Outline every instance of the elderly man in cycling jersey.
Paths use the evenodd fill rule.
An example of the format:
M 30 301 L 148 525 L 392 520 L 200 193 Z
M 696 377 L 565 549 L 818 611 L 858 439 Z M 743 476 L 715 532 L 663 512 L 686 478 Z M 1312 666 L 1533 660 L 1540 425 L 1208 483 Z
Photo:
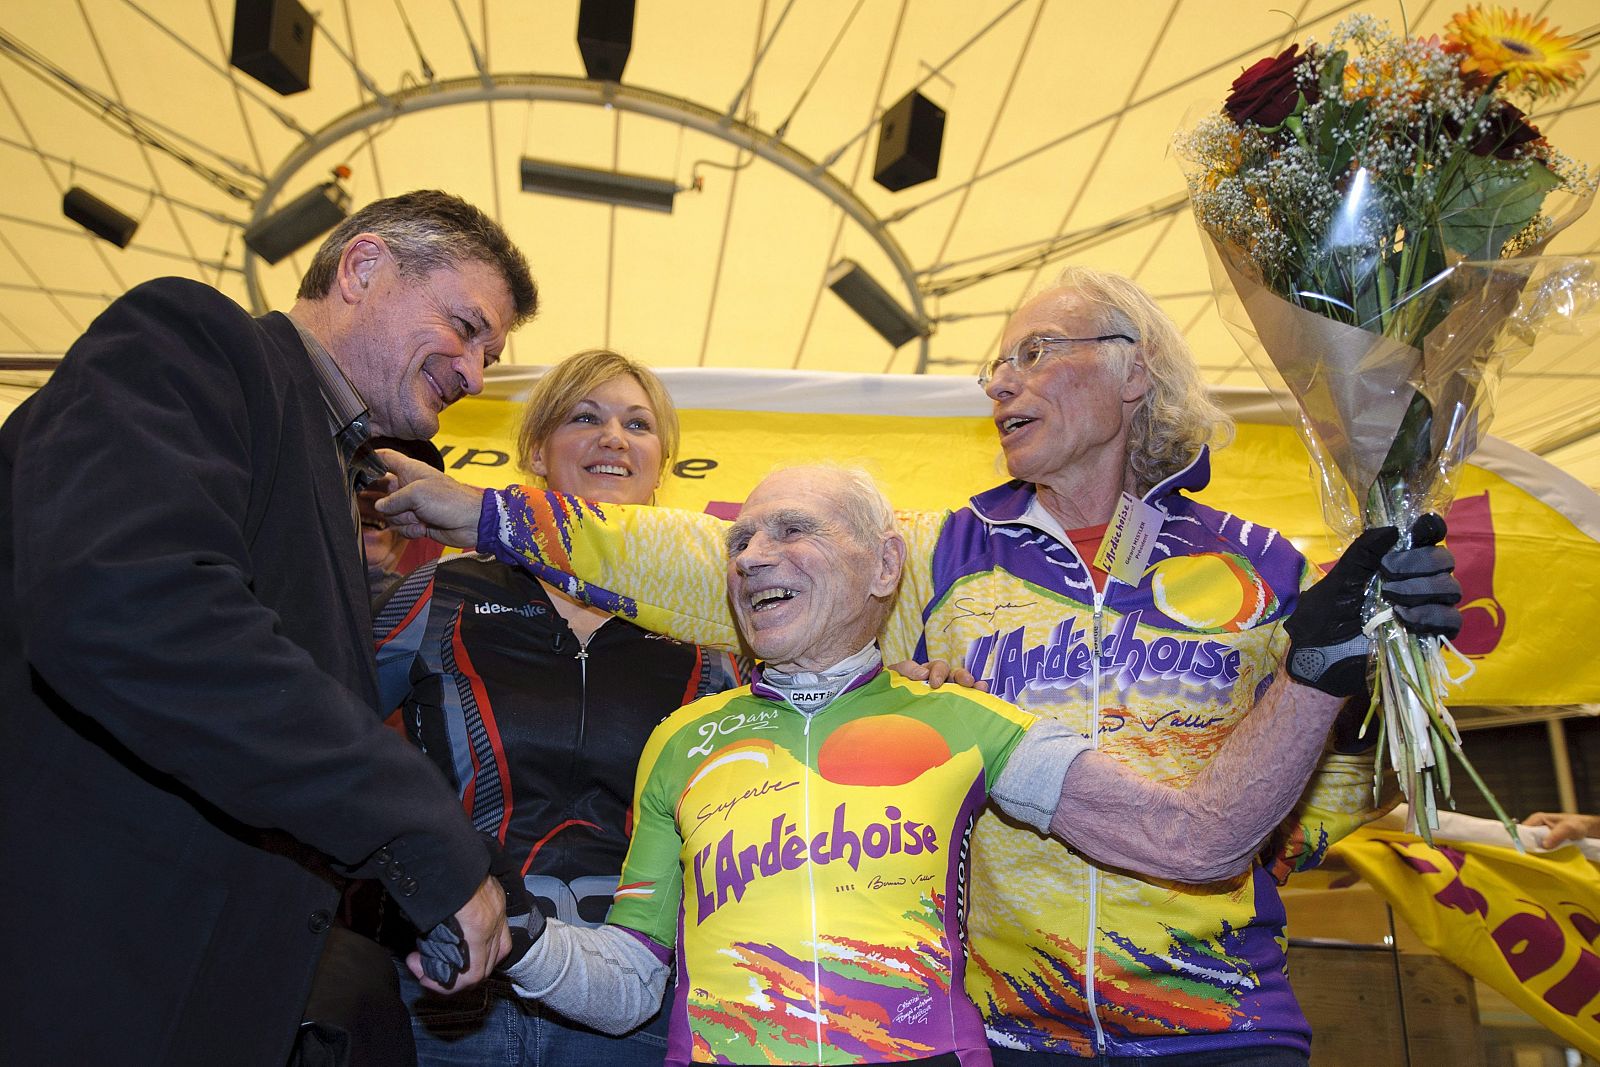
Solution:
M 634 836 L 608 923 L 600 929 L 567 926 L 526 906 L 510 972 L 517 989 L 587 1025 L 622 1032 L 656 1011 L 675 947 L 678 975 L 667 1062 L 797 1063 L 914 1061 L 969 1065 L 990 1063 L 983 1019 L 963 990 L 967 833 L 987 797 L 1029 834 L 1056 836 L 1101 863 L 1162 879 L 1208 882 L 1236 875 L 1295 803 L 1343 699 L 1362 684 L 1365 649 L 1358 619 L 1365 586 L 1380 567 L 1411 594 L 1399 613 L 1424 629 L 1452 628 L 1459 591 L 1438 548 L 1381 554 L 1396 539 L 1392 528 L 1363 536 L 1328 577 L 1301 597 L 1290 626 L 1299 659 L 1320 664 L 1318 689 L 1280 673 L 1202 772 L 1183 790 L 1145 779 L 1064 724 L 1035 717 L 975 689 L 931 688 L 884 671 L 877 641 L 906 563 L 906 547 L 887 502 L 865 474 L 830 468 L 795 468 L 769 476 L 751 495 L 726 537 L 726 584 L 739 631 L 761 662 L 751 685 L 685 706 L 658 726 L 642 756 L 634 800 Z M 559 497 L 557 528 L 582 505 Z

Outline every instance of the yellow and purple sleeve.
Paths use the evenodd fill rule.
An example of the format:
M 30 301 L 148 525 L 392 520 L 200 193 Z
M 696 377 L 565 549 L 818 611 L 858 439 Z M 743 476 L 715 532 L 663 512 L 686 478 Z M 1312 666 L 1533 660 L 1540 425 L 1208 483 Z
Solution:
M 880 645 L 886 664 L 894 664 L 910 659 L 919 659 L 925 621 L 924 609 L 933 599 L 932 567 L 936 543 L 950 512 L 897 511 L 895 515 L 897 528 L 906 541 L 907 553 L 902 579 L 892 611 L 882 631 Z
M 557 492 L 524 487 L 485 491 L 478 529 L 478 550 L 523 568 L 575 598 L 628 619 L 649 630 L 705 646 L 735 651 L 741 648 L 726 598 L 726 521 L 707 514 L 651 506 L 600 504 Z M 889 664 L 913 657 L 922 634 L 922 608 L 931 593 L 931 560 L 944 513 L 897 511 L 897 523 L 907 541 L 908 555 L 900 592 L 882 635 L 883 654 Z
M 565 494 L 525 487 L 485 491 L 478 532 L 478 549 L 510 565 L 520 566 L 575 598 L 628 619 L 644 628 L 696 644 L 728 650 L 740 648 L 726 597 L 724 567 L 726 522 L 711 515 L 644 505 L 601 504 Z

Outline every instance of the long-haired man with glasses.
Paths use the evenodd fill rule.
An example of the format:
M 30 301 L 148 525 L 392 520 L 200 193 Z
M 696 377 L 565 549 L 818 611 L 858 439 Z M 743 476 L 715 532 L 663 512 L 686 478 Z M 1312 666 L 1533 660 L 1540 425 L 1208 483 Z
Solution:
M 964 663 L 996 692 L 1041 715 L 1079 724 L 1099 748 L 1157 779 L 1183 782 L 1198 772 L 1263 692 L 1283 653 L 1283 625 L 1309 572 L 1302 556 L 1279 534 L 1190 500 L 1209 480 L 1209 447 L 1231 437 L 1231 421 L 1210 399 L 1188 346 L 1172 322 L 1138 286 L 1122 277 L 1071 267 L 1013 315 L 980 381 L 991 400 L 1011 482 L 979 495 L 941 526 L 920 656 Z M 1153 1063 L 1304 1063 L 1309 1029 L 1287 982 L 1281 945 L 1283 912 L 1272 877 L 1318 860 L 1330 842 L 1362 821 L 1370 759 L 1333 754 L 1268 862 L 1231 881 L 1179 891 L 1058 851 L 993 815 L 975 829 L 969 990 L 984 1010 L 998 1065 L 1096 1056 L 1152 1058 Z M 1100 552 L 1109 532 L 1124 544 L 1136 524 L 1153 549 L 1131 574 Z M 1027 604 L 984 626 L 979 615 L 999 604 Z M 1096 560 L 1133 580 L 1111 577 Z
M 906 574 L 881 640 L 884 657 L 959 665 L 1000 697 L 1077 730 L 1098 749 L 1152 779 L 1190 783 L 1230 734 L 1267 693 L 1293 636 L 1289 675 L 1365 707 L 1366 655 L 1358 624 L 1347 617 L 1313 633 L 1291 614 L 1316 572 L 1281 534 L 1190 499 L 1209 479 L 1209 447 L 1229 436 L 1229 419 L 1208 398 L 1194 358 L 1174 324 L 1140 288 L 1124 277 L 1070 268 L 1010 317 L 999 353 L 980 373 L 1012 479 L 949 513 L 899 513 L 897 526 L 907 541 Z M 1339 751 L 1343 724 L 1291 820 L 1263 845 L 1260 862 L 1236 878 L 1196 887 L 1139 878 L 1065 849 L 990 809 L 973 828 L 967 988 L 985 1021 L 996 1064 L 1304 1065 L 1310 1032 L 1285 975 L 1282 904 L 1273 880 L 1320 861 L 1328 846 L 1370 815 L 1371 754 Z M 708 516 L 657 509 L 584 508 L 515 489 L 481 496 L 407 467 L 405 489 L 379 506 L 411 529 L 520 560 L 556 580 L 573 574 L 576 591 L 647 626 L 705 645 L 735 640 L 714 582 L 724 524 Z M 1408 574 L 1449 583 L 1450 554 L 1436 545 L 1444 525 L 1435 519 L 1403 556 Z

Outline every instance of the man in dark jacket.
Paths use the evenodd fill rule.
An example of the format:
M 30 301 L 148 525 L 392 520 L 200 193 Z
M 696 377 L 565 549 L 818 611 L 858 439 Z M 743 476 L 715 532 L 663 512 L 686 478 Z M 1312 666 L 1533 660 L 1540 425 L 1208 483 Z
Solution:
M 447 404 L 479 389 L 508 332 L 535 311 L 536 293 L 523 258 L 492 219 L 448 194 L 423 191 L 375 203 L 343 222 L 318 251 L 291 312 L 254 319 L 210 287 L 172 278 L 143 284 L 112 304 L 70 350 L 50 382 L 0 428 L 0 910 L 7 928 L 0 1006 L 0 1059 L 7 1063 L 284 1064 L 345 875 L 380 879 L 404 915 L 457 965 L 456 988 L 480 979 L 507 949 L 503 893 L 486 876 L 489 857 L 437 770 L 377 716 L 367 597 L 352 495 L 368 432 L 426 439 Z

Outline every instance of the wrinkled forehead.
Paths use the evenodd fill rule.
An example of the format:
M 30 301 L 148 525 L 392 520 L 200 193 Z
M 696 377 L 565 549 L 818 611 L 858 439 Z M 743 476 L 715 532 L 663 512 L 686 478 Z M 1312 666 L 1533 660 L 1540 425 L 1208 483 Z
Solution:
M 1073 288 L 1056 288 L 1039 293 L 1021 306 L 1008 321 L 1001 342 L 1001 351 L 1006 352 L 1021 339 L 1031 336 L 1081 336 L 1098 334 L 1101 329 L 1101 309 Z
M 828 511 L 838 496 L 838 479 L 828 477 L 828 472 L 805 468 L 779 470 L 765 477 L 748 496 L 744 507 L 746 512 L 755 507 L 763 507 L 776 504 L 785 507 L 808 507 Z
M 747 497 L 729 534 L 747 533 L 759 528 L 777 525 L 797 524 L 819 533 L 842 529 L 839 518 L 842 509 L 837 485 L 822 472 L 806 470 L 778 471 L 762 480 Z

